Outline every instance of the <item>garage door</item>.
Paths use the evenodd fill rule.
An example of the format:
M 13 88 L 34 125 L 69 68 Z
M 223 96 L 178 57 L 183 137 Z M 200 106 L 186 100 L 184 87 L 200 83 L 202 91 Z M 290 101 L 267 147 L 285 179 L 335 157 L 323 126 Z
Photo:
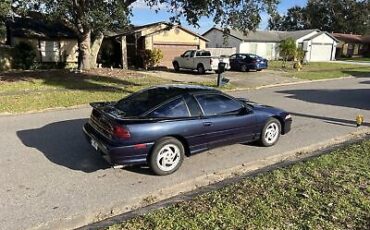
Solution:
M 154 43 L 153 48 L 157 48 L 161 50 L 163 53 L 163 58 L 159 65 L 159 66 L 163 66 L 169 68 L 173 68 L 172 63 L 173 59 L 177 56 L 179 56 L 185 52 L 187 50 L 192 49 L 196 49 L 199 47 L 195 45 L 171 44 L 155 44 Z
M 311 55 L 311 57 L 310 61 L 330 61 L 331 59 L 332 49 L 332 45 L 324 45 L 312 44 Z

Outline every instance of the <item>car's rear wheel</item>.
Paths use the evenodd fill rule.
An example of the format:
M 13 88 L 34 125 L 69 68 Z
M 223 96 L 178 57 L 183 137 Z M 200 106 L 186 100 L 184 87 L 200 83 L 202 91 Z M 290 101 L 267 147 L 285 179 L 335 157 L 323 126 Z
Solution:
M 168 175 L 173 173 L 178 170 L 182 163 L 184 159 L 185 154 L 184 153 L 184 148 L 181 142 L 174 138 L 170 137 L 166 137 L 159 140 L 155 145 L 150 156 L 149 161 L 149 165 L 153 172 L 158 175 Z
M 267 147 L 272 146 L 277 143 L 278 140 L 280 136 L 281 130 L 281 126 L 280 122 L 276 119 L 274 118 L 270 118 L 266 123 L 262 131 L 260 140 L 260 144 Z
M 247 72 L 248 70 L 247 66 L 243 64 L 242 66 L 241 64 L 240 70 L 243 72 Z
M 203 65 L 204 64 L 198 64 L 197 69 L 198 74 L 204 74 L 205 73 L 205 69 Z
M 180 69 L 178 62 L 173 62 L 173 66 L 175 71 L 178 72 Z

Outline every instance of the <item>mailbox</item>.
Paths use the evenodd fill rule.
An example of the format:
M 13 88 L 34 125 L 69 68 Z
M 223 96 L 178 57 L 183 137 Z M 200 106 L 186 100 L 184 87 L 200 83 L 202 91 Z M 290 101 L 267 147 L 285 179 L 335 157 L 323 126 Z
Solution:
M 218 67 L 218 69 L 217 73 L 218 71 L 217 82 L 217 86 L 220 87 L 228 83 L 229 81 L 229 79 L 225 78 L 224 77 L 222 73 L 224 73 L 226 71 L 226 67 L 227 63 L 223 62 L 219 62 Z
M 222 73 L 226 71 L 226 63 L 224 62 L 219 62 L 218 65 L 218 73 Z

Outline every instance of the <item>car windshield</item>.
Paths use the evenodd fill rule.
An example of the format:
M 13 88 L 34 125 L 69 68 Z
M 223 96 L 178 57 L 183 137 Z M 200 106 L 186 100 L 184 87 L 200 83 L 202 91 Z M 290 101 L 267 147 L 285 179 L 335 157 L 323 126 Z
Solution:
M 125 117 L 133 117 L 142 115 L 152 109 L 164 102 L 180 94 L 181 94 L 182 89 L 176 89 L 164 87 L 149 89 L 135 93 L 119 101 L 115 104 L 115 108 L 121 111 Z

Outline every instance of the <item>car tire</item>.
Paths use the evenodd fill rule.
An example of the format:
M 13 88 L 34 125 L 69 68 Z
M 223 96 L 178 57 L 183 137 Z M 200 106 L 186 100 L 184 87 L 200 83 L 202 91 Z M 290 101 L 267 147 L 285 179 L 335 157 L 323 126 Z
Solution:
M 247 72 L 248 70 L 247 66 L 243 64 L 240 68 L 241 71 L 243 72 Z
M 204 67 L 203 64 L 198 64 L 197 69 L 198 74 L 204 74 L 206 72 Z
M 180 68 L 178 62 L 173 62 L 173 65 L 175 72 L 179 72 Z
M 155 174 L 160 176 L 167 175 L 171 174 L 178 170 L 182 163 L 184 159 L 185 155 L 184 147 L 182 143 L 178 140 L 174 138 L 170 137 L 165 137 L 157 141 L 153 148 L 149 158 L 149 165 L 151 169 Z
M 261 145 L 267 147 L 275 145 L 278 141 L 281 133 L 281 125 L 280 121 L 274 118 L 270 118 L 266 123 L 263 128 L 261 134 L 260 139 L 259 141 Z
M 263 70 L 261 69 L 257 69 L 258 72 Z

